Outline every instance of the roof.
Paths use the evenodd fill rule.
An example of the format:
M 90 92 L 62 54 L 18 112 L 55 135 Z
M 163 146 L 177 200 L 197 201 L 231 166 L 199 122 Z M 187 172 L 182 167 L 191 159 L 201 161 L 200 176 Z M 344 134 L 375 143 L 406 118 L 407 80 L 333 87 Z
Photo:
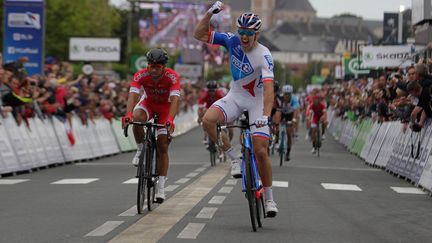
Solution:
M 316 12 L 316 11 L 313 7 L 308 0 L 276 0 L 275 9 L 278 10 L 292 10 L 310 12 Z
M 329 53 L 333 52 L 339 40 L 360 40 L 369 41 L 370 39 L 375 40 L 377 39 L 372 30 L 366 27 L 360 18 L 351 22 L 347 22 L 332 18 L 324 19 L 321 18 L 313 20 L 310 22 L 285 22 L 262 33 L 263 40 L 271 44 L 266 46 L 272 51 L 287 51 L 306 52 Z

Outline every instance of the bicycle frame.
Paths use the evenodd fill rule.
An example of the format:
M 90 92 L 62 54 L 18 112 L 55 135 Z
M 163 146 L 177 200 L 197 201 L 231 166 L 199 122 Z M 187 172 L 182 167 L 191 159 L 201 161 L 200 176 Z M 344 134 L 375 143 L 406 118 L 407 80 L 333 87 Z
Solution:
M 258 173 L 256 161 L 254 153 L 250 130 L 248 128 L 243 130 L 242 131 L 243 150 L 246 148 L 250 150 L 251 152 L 251 165 L 254 178 L 254 181 L 255 197 L 259 198 L 260 196 L 261 190 L 264 189 L 260 186 L 259 179 L 259 173 Z M 245 159 L 243 156 L 242 163 L 242 192 L 246 192 L 246 178 Z

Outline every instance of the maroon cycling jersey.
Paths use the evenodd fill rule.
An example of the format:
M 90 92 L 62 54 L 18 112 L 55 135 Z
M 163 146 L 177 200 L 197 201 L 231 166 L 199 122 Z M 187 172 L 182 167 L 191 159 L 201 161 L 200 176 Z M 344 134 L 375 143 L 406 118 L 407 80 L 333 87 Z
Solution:
M 200 97 L 198 103 L 200 107 L 206 107 L 207 109 L 216 101 L 220 99 L 225 96 L 225 93 L 221 90 L 220 89 L 216 90 L 213 94 L 206 89 L 201 92 Z
M 136 72 L 131 82 L 130 92 L 140 93 L 140 88 L 143 87 L 148 100 L 153 103 L 158 104 L 169 104 L 169 96 L 180 96 L 180 82 L 179 75 L 173 70 L 169 68 L 165 68 L 162 77 L 159 81 L 155 82 L 146 68 Z

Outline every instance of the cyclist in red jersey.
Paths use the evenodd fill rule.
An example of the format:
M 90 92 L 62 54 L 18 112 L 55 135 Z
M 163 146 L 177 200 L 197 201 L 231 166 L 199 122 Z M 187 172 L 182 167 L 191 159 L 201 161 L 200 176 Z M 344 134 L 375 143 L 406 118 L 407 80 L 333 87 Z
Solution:
M 127 113 L 122 119 L 122 127 L 129 121 L 145 122 L 152 118 L 153 114 L 157 114 L 159 124 L 169 124 L 169 133 L 173 132 L 175 128 L 174 119 L 178 111 L 180 92 L 180 82 L 179 75 L 171 69 L 165 66 L 168 60 L 168 54 L 162 49 L 158 48 L 154 48 L 147 53 L 148 67 L 136 72 L 131 82 L 131 86 L 127 106 Z M 168 152 L 168 148 L 169 142 L 166 129 L 157 129 L 157 168 L 159 175 L 158 191 L 156 197 L 157 201 L 162 202 L 165 198 L 164 187 L 167 174 L 169 161 Z M 140 155 L 143 149 L 144 131 L 141 126 L 133 126 L 133 132 L 138 148 L 132 162 L 137 167 Z M 144 94 L 141 97 L 141 86 L 144 90 Z
M 319 121 L 323 128 L 326 124 L 326 105 L 321 102 L 321 98 L 318 96 L 313 96 L 311 100 L 312 100 L 312 102 L 309 106 L 308 108 L 311 126 L 311 137 L 312 145 L 316 144 L 316 140 L 317 134 L 316 134 L 318 122 Z M 314 145 L 311 153 L 315 153 L 315 146 Z

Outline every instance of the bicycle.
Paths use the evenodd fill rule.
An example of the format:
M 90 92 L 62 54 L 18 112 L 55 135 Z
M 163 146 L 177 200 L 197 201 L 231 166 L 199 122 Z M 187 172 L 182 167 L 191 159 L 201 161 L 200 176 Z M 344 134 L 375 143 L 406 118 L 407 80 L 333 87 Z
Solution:
M 207 138 L 208 142 L 208 149 L 210 153 L 210 160 L 211 166 L 215 166 L 216 164 L 216 158 L 218 159 L 220 163 L 222 162 L 226 162 L 226 155 L 209 137 Z M 221 131 L 218 130 L 217 133 L 218 141 L 222 141 L 222 135 Z M 228 131 L 223 131 L 226 132 Z
M 240 128 L 242 132 L 242 192 L 244 192 L 249 204 L 249 210 L 252 228 L 254 232 L 258 231 L 256 226 L 262 227 L 261 216 L 261 210 L 262 210 L 264 218 L 266 217 L 263 196 L 263 187 L 260 183 L 259 179 L 259 175 L 257 169 L 256 161 L 253 150 L 251 134 L 250 127 L 256 124 L 249 124 L 247 112 L 245 112 L 243 117 L 240 120 L 240 125 L 232 125 L 218 126 L 218 131 L 224 128 Z
M 320 122 L 318 118 L 317 125 L 315 132 L 316 133 L 314 147 L 316 151 L 317 157 L 320 157 L 320 150 L 322 143 L 320 127 Z
M 280 158 L 280 166 L 283 166 L 284 156 L 287 156 L 287 151 L 291 150 L 290 149 L 288 140 L 287 135 L 287 126 L 289 127 L 293 125 L 292 122 L 293 121 L 281 121 L 281 122 L 279 125 L 279 148 L 278 150 Z
M 155 114 L 153 117 L 153 122 L 129 122 L 125 125 L 124 130 L 124 134 L 126 138 L 128 135 L 128 125 L 134 125 L 143 126 L 145 129 L 145 135 L 143 152 L 141 153 L 138 164 L 136 178 L 138 178 L 137 199 L 137 210 L 138 214 L 142 214 L 145 200 L 145 195 L 147 195 L 147 207 L 148 211 L 152 211 L 152 207 L 154 203 L 162 203 L 155 200 L 155 187 L 158 182 L 158 175 L 156 163 L 156 153 L 157 149 L 156 142 L 156 128 L 164 128 L 168 129 L 168 125 L 157 124 L 157 117 Z M 144 187 L 146 187 L 147 194 L 145 192 Z

